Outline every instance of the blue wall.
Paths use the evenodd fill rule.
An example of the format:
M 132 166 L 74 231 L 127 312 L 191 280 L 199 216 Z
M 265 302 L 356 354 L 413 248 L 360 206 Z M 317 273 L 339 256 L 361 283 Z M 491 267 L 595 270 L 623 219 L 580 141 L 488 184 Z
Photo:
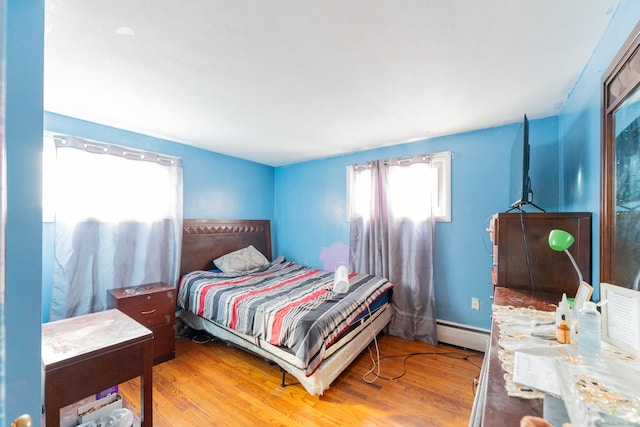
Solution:
M 437 318 L 489 329 L 491 307 L 490 294 L 491 243 L 486 232 L 491 214 L 505 211 L 509 206 L 509 179 L 511 175 L 511 149 L 516 139 L 519 124 L 505 126 L 360 152 L 342 156 L 280 167 L 276 168 L 275 233 L 277 254 L 322 269 L 321 253 L 335 243 L 349 244 L 349 225 L 346 219 L 346 166 L 369 160 L 408 156 L 412 154 L 452 151 L 452 222 L 437 223 L 434 261 Z M 530 130 L 531 158 L 530 174 L 534 191 L 534 202 L 547 210 L 558 210 L 558 155 L 557 122 L 555 118 L 532 121 Z M 481 311 L 470 310 L 471 296 L 481 298 Z
M 43 0 L 8 0 L 6 25 L 6 158 L 7 162 L 6 177 L 7 204 L 6 231 L 6 291 L 5 295 L 6 313 L 6 357 L 5 361 L 6 409 L 6 420 L 12 420 L 25 412 L 35 417 L 34 425 L 40 425 L 41 401 L 41 325 L 40 321 L 41 279 L 42 212 L 41 207 L 41 156 L 43 92 L 44 6 Z
M 155 152 L 180 157 L 183 163 L 183 190 L 184 218 L 251 219 L 274 219 L 274 167 L 264 165 L 192 147 L 182 144 L 101 125 L 47 112 L 44 117 L 44 126 L 46 131 L 76 136 Z M 42 320 L 46 322 L 49 318 L 50 292 L 52 272 L 53 248 L 53 227 L 51 223 L 45 223 L 43 233 L 43 270 L 42 274 L 43 314 Z
M 622 0 L 619 5 L 607 30 L 569 97 L 559 117 L 559 131 L 561 159 L 562 159 L 560 179 L 561 187 L 560 197 L 562 211 L 592 211 L 593 261 L 592 280 L 594 287 L 594 299 L 599 300 L 600 254 L 599 241 L 600 225 L 600 186 L 601 176 L 600 169 L 601 153 L 601 87 L 602 76 L 640 18 L 640 2 L 633 0 Z

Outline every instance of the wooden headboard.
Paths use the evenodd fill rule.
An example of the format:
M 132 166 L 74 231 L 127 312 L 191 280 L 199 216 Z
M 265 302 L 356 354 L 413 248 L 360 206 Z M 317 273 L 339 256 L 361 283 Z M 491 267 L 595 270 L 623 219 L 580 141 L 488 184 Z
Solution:
M 268 260 L 272 261 L 270 224 L 270 220 L 227 220 L 205 219 L 183 219 L 183 230 L 181 260 L 180 275 L 195 270 L 206 270 L 214 268 L 213 260 L 232 251 L 251 245 L 264 254 Z

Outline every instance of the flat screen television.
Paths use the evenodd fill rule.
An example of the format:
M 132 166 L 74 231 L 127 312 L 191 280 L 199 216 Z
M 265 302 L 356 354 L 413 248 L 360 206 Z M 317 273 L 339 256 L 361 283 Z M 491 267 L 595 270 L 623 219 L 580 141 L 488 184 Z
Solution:
M 509 210 L 520 209 L 523 205 L 532 204 L 534 207 L 533 200 L 533 194 L 531 186 L 531 181 L 529 176 L 530 156 L 529 131 L 529 122 L 525 113 L 523 121 L 518 130 L 517 135 L 512 147 L 511 154 L 511 170 L 510 191 L 509 196 L 511 204 Z

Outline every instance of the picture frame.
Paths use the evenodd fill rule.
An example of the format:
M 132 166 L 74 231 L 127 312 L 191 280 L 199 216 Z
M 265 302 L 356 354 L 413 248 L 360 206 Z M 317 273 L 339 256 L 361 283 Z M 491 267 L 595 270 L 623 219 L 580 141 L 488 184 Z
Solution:
M 640 291 L 635 290 L 607 283 L 601 282 L 600 287 L 601 301 L 603 302 L 601 306 L 602 324 L 602 340 L 626 352 L 640 357 Z

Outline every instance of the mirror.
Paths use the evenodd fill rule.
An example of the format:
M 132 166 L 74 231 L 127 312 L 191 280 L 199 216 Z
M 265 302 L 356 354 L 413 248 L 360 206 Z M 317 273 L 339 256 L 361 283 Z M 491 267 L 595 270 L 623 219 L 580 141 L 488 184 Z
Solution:
M 628 288 L 638 290 L 640 285 L 640 86 L 640 24 L 635 29 L 604 75 L 603 84 L 602 188 L 601 223 L 601 282 L 611 283 Z

